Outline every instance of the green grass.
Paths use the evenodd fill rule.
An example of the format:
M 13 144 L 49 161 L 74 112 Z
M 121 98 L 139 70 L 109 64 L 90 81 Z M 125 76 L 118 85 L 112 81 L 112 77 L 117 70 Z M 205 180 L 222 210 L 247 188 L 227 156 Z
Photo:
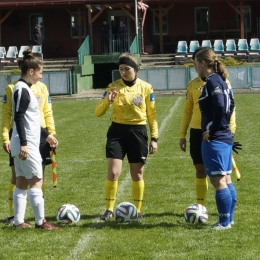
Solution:
M 65 203 L 71 203 L 77 205 L 81 212 L 81 220 L 75 225 L 64 225 L 63 231 L 50 231 L 30 229 L 18 230 L 4 224 L 9 212 L 8 208 L 7 191 L 11 174 L 8 165 L 8 158 L 2 149 L 0 160 L 1 173 L 0 178 L 0 198 L 1 202 L 0 219 L 0 259 L 95 259 L 138 259 L 142 260 L 149 259 L 208 259 L 212 260 L 227 259 L 259 259 L 259 200 L 260 196 L 258 164 L 260 147 L 260 126 L 259 113 L 260 109 L 259 94 L 237 94 L 235 98 L 237 109 L 237 127 L 236 140 L 243 144 L 243 149 L 235 158 L 241 174 L 241 181 L 237 182 L 233 177 L 237 190 L 238 200 L 235 216 L 235 225 L 230 230 L 220 231 L 212 231 L 209 226 L 217 221 L 217 213 L 213 189 L 210 185 L 206 206 L 209 212 L 209 219 L 207 225 L 198 225 L 186 224 L 183 217 L 183 211 L 187 206 L 195 201 L 195 173 L 189 154 L 180 151 L 178 133 L 185 97 L 181 96 L 161 97 L 156 98 L 160 132 L 159 149 L 155 155 L 149 156 L 145 170 L 145 196 L 142 212 L 145 216 L 144 221 L 126 224 L 119 224 L 114 221 L 103 223 L 97 221 L 98 216 L 105 210 L 104 191 L 104 184 L 107 170 L 105 155 L 106 132 L 110 124 L 109 118 L 111 111 L 101 118 L 96 118 L 93 112 L 98 100 L 53 100 L 53 107 L 59 143 L 56 156 L 57 164 L 58 184 L 57 188 L 52 188 L 51 177 L 51 167 L 46 167 L 45 180 L 47 185 L 45 197 L 45 205 L 46 217 L 49 221 L 57 224 L 56 217 L 56 212 L 59 206 Z M 128 164 L 125 160 L 119 183 L 119 190 L 116 204 L 123 201 L 131 201 L 131 183 Z M 26 216 L 27 220 L 34 222 L 32 211 L 28 201 Z

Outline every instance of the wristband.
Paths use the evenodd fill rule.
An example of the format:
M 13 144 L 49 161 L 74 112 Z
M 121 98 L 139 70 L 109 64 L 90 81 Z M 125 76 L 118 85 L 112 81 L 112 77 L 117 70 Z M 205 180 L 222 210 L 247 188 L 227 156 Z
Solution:
M 152 136 L 151 141 L 158 142 L 158 138 L 153 138 Z

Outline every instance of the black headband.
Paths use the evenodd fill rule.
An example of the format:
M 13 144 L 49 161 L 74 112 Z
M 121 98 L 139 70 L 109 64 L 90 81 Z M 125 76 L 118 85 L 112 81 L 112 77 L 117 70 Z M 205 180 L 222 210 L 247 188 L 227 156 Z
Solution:
M 128 58 L 124 57 L 123 57 L 119 59 L 119 65 L 124 64 L 125 64 L 131 67 L 135 70 L 137 71 L 138 68 L 136 63 Z

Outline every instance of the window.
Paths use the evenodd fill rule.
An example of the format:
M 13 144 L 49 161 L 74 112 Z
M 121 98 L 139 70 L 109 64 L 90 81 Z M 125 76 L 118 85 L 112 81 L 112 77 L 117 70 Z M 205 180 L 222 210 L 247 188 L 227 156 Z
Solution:
M 153 33 L 154 35 L 158 35 L 160 33 L 159 22 L 159 17 L 154 14 L 153 15 Z M 167 35 L 168 33 L 168 14 L 167 14 L 162 17 L 162 33 L 163 35 Z M 159 10 L 157 9 L 155 9 L 155 12 L 159 14 Z M 164 10 L 166 9 L 162 9 L 162 12 L 166 11 Z
M 203 7 L 199 8 L 195 8 L 195 27 L 196 25 L 195 29 L 196 33 L 200 34 L 205 33 L 207 33 L 209 26 L 209 11 L 207 7 Z
M 40 13 L 33 13 L 35 14 L 30 14 L 29 19 L 29 38 L 31 41 L 31 35 L 35 28 L 35 25 L 38 24 L 39 24 L 41 29 L 43 40 L 44 38 L 44 34 L 43 19 L 43 15 Z
M 74 38 L 78 38 L 79 36 L 79 27 L 78 20 L 77 16 L 78 18 L 78 13 L 75 13 L 75 16 L 71 16 L 71 37 Z M 84 15 L 85 14 L 81 13 L 81 35 L 82 37 L 85 36 L 85 26 L 84 22 L 85 20 L 84 17 L 83 19 Z
M 245 32 L 251 32 L 251 7 L 249 6 L 243 6 L 244 14 L 244 24 Z M 239 29 L 240 27 L 240 15 L 237 14 L 237 25 Z M 241 9 L 239 8 L 241 7 L 237 6 L 238 9 Z

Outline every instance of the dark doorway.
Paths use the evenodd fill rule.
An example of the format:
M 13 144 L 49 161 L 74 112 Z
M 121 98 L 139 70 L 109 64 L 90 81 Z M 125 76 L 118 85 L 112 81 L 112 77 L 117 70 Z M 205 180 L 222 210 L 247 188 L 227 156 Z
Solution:
M 106 88 L 112 81 L 112 71 L 118 69 L 118 65 L 114 63 L 107 63 L 105 64 L 95 64 L 94 67 L 93 83 L 93 87 L 94 89 L 101 88 Z

